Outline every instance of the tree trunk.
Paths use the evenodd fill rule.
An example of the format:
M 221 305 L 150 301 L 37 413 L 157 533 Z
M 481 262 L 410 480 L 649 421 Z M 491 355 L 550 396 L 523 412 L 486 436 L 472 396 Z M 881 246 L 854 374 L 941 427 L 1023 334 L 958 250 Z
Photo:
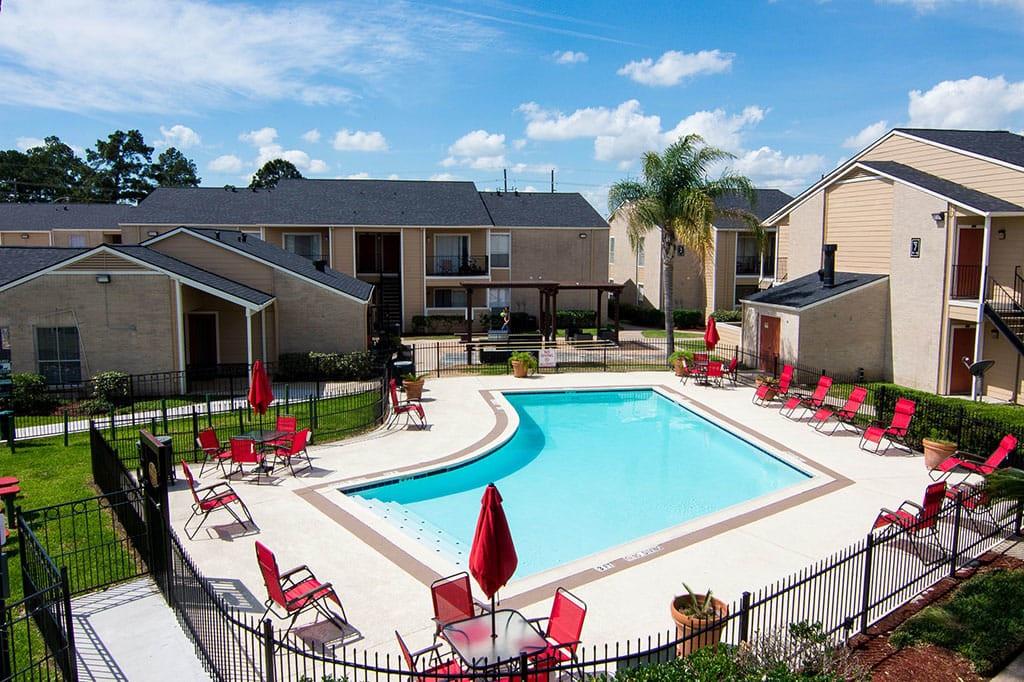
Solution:
M 674 259 L 676 248 L 676 241 L 674 232 L 663 227 L 661 231 L 662 241 L 662 258 L 661 275 L 662 279 L 661 294 L 661 308 L 664 313 L 664 324 L 666 335 L 666 360 L 674 351 L 674 328 L 673 305 Z

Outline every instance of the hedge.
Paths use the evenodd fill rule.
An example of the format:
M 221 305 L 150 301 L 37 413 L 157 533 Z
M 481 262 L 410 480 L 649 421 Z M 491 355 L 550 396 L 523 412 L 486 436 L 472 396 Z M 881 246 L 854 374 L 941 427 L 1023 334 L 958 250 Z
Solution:
M 675 328 L 686 329 L 702 328 L 704 323 L 703 314 L 703 310 L 697 309 L 675 309 L 673 312 L 673 321 Z
M 419 335 L 442 334 L 451 334 L 460 333 L 465 330 L 465 317 L 462 315 L 417 315 L 412 317 L 412 323 L 415 333 Z
M 638 326 L 649 327 L 664 327 L 664 314 L 659 310 L 651 307 L 620 303 L 619 308 L 619 312 L 620 320 L 632 323 Z
M 713 311 L 712 316 L 717 322 L 742 322 L 742 310 L 738 309 L 721 309 Z
M 279 355 L 275 380 L 284 381 L 318 380 L 323 379 L 358 380 L 371 379 L 378 375 L 380 369 L 373 353 L 366 351 L 355 351 L 343 354 L 314 352 L 302 353 L 284 353 Z
M 32 415 L 44 415 L 51 414 L 58 402 L 48 391 L 48 386 L 45 379 L 42 375 L 30 373 L 14 373 L 12 377 L 11 407 L 16 413 Z
M 578 329 L 595 327 L 596 323 L 596 311 L 592 310 L 566 309 L 557 311 L 557 319 L 558 327 L 562 329 L 568 329 L 571 325 Z

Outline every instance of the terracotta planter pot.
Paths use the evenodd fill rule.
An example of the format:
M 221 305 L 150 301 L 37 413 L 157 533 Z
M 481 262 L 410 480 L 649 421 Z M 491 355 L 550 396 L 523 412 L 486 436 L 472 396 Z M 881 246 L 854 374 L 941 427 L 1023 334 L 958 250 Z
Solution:
M 511 362 L 513 373 L 516 378 L 526 378 L 528 374 L 528 366 L 524 363 L 520 361 L 513 360 Z
M 422 400 L 422 395 L 424 383 L 424 379 L 420 379 L 416 381 L 403 381 L 403 385 L 405 389 L 407 400 Z
M 680 610 L 690 603 L 690 595 L 676 596 L 671 603 L 670 610 L 673 619 L 676 624 L 676 632 L 678 640 L 689 637 L 694 633 L 698 633 L 691 639 L 687 639 L 677 645 L 677 656 L 685 657 L 707 646 L 714 646 L 720 642 L 725 623 L 724 619 L 728 616 L 729 610 L 728 605 L 719 599 L 711 597 L 714 608 L 718 615 L 718 619 L 699 619 L 688 616 Z M 705 597 L 701 595 L 696 595 L 697 602 L 703 605 Z
M 941 464 L 944 460 L 956 452 L 957 446 L 955 443 L 947 443 L 924 438 L 922 443 L 924 454 L 925 467 L 930 470 Z
M 683 363 L 681 359 L 674 360 L 674 370 L 675 376 L 679 377 L 683 377 L 684 375 Z

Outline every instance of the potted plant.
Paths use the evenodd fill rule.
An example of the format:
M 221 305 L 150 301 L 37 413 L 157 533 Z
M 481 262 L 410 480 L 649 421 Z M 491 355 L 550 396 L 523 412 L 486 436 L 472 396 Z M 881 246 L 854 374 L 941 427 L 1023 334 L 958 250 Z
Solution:
M 759 375 L 755 380 L 758 387 L 762 385 L 767 385 L 768 389 L 765 395 L 765 400 L 772 400 L 777 394 L 779 384 L 778 379 L 770 375 Z
M 932 429 L 929 433 L 928 437 L 922 439 L 922 443 L 924 454 L 925 467 L 930 470 L 941 464 L 944 460 L 955 453 L 957 449 L 957 443 L 944 438 L 942 433 L 937 429 Z
M 414 400 L 418 401 L 422 399 L 423 386 L 427 375 L 410 373 L 402 377 L 403 386 L 408 400 Z
M 668 359 L 669 365 L 674 368 L 675 375 L 679 377 L 684 376 L 683 363 L 684 358 L 688 362 L 692 362 L 693 358 L 693 354 L 688 351 L 679 350 L 671 354 Z
M 537 359 L 529 352 L 520 351 L 511 354 L 510 358 L 510 362 L 512 366 L 515 378 L 524 378 L 529 374 L 537 371 Z
M 719 644 L 724 626 L 724 620 L 729 614 L 728 605 L 713 596 L 711 590 L 704 594 L 697 594 L 684 583 L 687 594 L 677 595 L 673 600 L 671 606 L 671 614 L 676 624 L 677 639 L 683 640 L 677 646 L 677 655 L 681 657 L 687 656 L 704 647 Z

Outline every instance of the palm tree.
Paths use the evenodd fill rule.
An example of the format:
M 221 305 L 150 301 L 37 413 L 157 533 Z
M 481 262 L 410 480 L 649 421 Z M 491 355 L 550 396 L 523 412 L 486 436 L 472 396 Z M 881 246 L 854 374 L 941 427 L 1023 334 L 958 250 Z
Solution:
M 643 181 L 628 179 L 617 182 L 609 189 L 608 202 L 610 211 L 624 210 L 628 223 L 628 236 L 634 252 L 638 251 L 649 231 L 659 230 L 661 239 L 661 309 L 665 312 L 666 350 L 668 356 L 674 352 L 673 297 L 674 258 L 678 244 L 682 244 L 696 254 L 703 266 L 714 245 L 713 223 L 717 218 L 727 216 L 738 218 L 750 226 L 760 244 L 763 240 L 763 231 L 757 218 L 748 210 L 719 207 L 716 200 L 728 194 L 741 194 L 752 208 L 757 198 L 754 188 L 749 178 L 727 170 L 714 180 L 708 176 L 711 168 L 736 157 L 728 152 L 706 144 L 701 136 L 691 133 L 670 145 L 661 154 L 651 151 L 644 153 L 642 167 Z

